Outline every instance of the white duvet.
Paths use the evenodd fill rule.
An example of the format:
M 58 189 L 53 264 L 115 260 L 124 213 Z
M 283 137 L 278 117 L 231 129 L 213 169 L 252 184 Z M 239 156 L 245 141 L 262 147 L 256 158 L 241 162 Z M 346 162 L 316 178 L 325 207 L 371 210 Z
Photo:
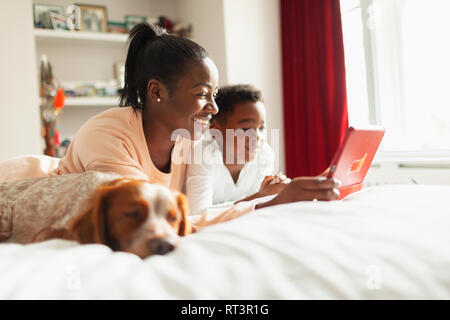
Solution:
M 450 187 L 402 185 L 369 188 L 340 202 L 308 202 L 279 206 L 255 212 L 233 221 L 210 227 L 187 238 L 176 251 L 166 256 L 155 256 L 142 260 L 132 254 L 113 252 L 104 245 L 79 245 L 74 242 L 55 240 L 30 245 L 0 244 L 0 299 L 80 299 L 345 299 L 450 299 Z

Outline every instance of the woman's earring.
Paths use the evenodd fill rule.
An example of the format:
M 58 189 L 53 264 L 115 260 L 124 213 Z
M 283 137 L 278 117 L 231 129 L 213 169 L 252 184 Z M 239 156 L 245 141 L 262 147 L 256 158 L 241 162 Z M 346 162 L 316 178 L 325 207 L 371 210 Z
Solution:
M 161 100 L 160 98 L 157 98 L 157 101 L 158 103 L 162 101 Z

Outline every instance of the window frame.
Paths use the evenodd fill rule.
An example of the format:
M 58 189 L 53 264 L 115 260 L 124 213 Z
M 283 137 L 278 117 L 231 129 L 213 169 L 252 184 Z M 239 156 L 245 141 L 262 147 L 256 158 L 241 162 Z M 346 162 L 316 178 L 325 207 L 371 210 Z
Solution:
M 370 9 L 376 0 L 359 0 L 359 8 L 361 11 L 363 40 L 366 68 L 366 79 L 369 114 L 369 123 L 373 125 L 382 125 L 382 120 L 379 84 L 379 76 L 376 63 L 377 57 L 375 34 L 374 29 L 368 27 L 371 17 Z M 450 161 L 450 150 L 441 150 L 401 151 L 385 150 L 381 145 L 376 157 L 377 160 L 384 159 L 389 160 L 396 159 L 415 160 L 435 162 Z M 406 121 L 404 117 L 405 113 L 403 79 L 402 60 L 402 49 L 401 45 L 393 46 L 393 64 L 395 67 L 392 71 L 392 75 L 395 79 L 396 90 L 400 93 L 397 98 L 400 110 L 402 116 L 400 125 L 404 126 Z M 397 39 L 396 43 L 401 43 L 401 30 L 398 26 L 398 22 L 394 21 L 392 26 L 395 31 L 394 35 Z

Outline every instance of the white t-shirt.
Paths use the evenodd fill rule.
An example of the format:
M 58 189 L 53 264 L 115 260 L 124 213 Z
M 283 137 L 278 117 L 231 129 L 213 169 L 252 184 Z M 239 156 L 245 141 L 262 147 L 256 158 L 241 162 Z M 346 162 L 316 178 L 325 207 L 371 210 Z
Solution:
M 194 155 L 193 164 L 187 165 L 186 186 L 186 191 L 191 212 L 191 215 L 198 215 L 203 213 L 207 209 L 213 207 L 231 207 L 235 202 L 253 194 L 259 191 L 262 182 L 265 177 L 273 173 L 274 159 L 274 153 L 271 147 L 267 143 L 263 143 L 258 153 L 253 161 L 245 164 L 240 173 L 237 182 L 235 183 L 229 171 L 224 164 L 221 149 L 216 141 L 208 141 L 202 140 L 194 143 Z

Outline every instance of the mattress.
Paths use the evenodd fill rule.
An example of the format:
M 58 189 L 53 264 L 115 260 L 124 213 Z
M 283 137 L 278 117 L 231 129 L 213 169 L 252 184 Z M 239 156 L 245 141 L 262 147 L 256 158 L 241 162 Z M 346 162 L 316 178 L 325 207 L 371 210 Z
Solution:
M 302 202 L 272 207 L 256 211 L 234 220 L 209 227 L 184 239 L 179 248 L 166 256 L 153 256 L 143 260 L 132 254 L 112 251 L 104 245 L 80 245 L 72 241 L 54 240 L 29 245 L 0 244 L 0 299 L 311 299 L 450 299 L 450 186 L 393 185 L 368 188 L 341 201 L 327 202 Z

